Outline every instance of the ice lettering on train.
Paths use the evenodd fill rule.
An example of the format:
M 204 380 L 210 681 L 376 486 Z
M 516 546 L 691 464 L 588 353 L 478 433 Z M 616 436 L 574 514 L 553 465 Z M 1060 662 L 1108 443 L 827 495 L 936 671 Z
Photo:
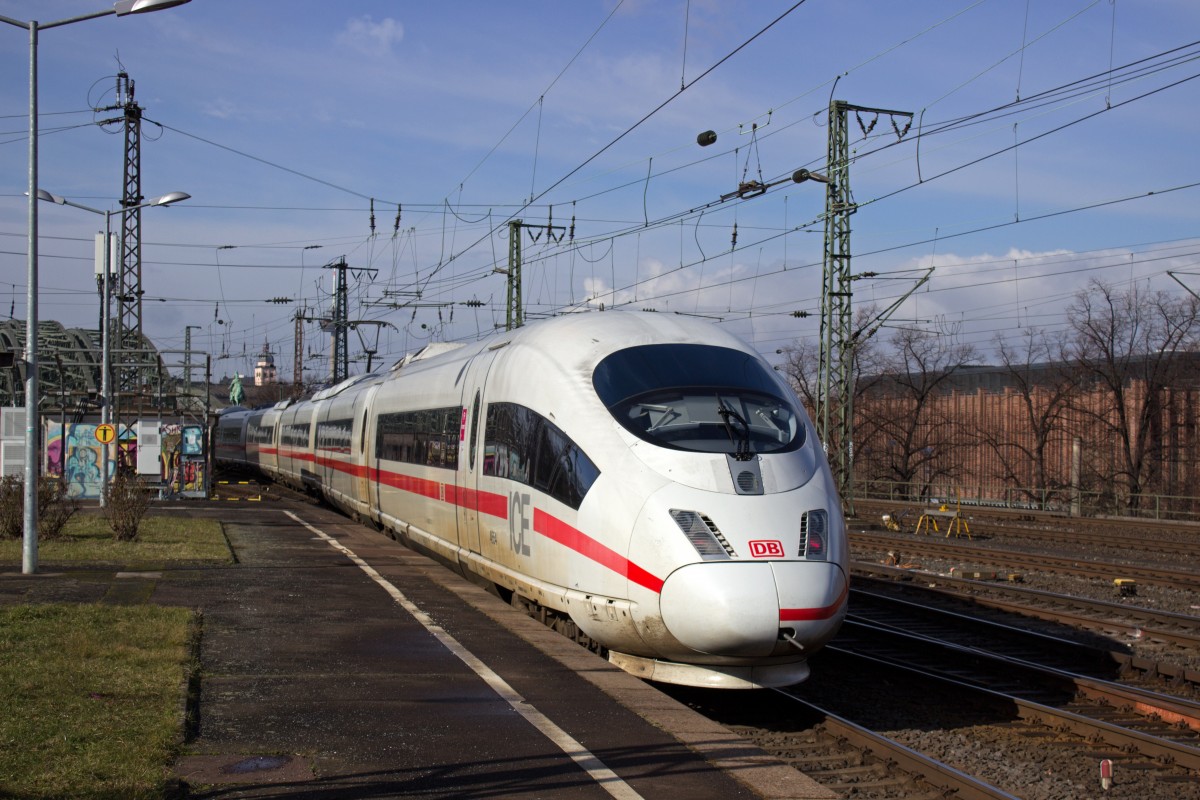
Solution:
M 530 556 L 530 546 L 526 538 L 530 525 L 529 519 L 530 497 L 528 493 L 514 492 L 510 494 L 509 517 L 510 546 L 516 554 Z

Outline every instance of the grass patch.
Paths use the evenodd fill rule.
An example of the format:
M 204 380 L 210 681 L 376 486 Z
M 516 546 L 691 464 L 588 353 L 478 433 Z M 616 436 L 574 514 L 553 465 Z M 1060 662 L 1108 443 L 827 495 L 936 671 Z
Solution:
M 80 510 L 68 523 L 59 537 L 38 540 L 38 563 L 106 563 L 146 569 L 176 563 L 232 563 L 232 558 L 219 523 L 210 519 L 183 518 L 176 516 L 148 516 L 142 519 L 138 541 L 116 541 L 106 520 L 95 510 Z M 22 541 L 18 539 L 0 541 L 0 564 L 20 564 L 22 559 Z
M 48 605 L 0 606 L 0 766 L 0 797 L 45 798 L 161 798 L 167 786 L 169 767 L 181 744 L 184 669 L 190 657 L 188 641 L 192 611 L 150 606 Z

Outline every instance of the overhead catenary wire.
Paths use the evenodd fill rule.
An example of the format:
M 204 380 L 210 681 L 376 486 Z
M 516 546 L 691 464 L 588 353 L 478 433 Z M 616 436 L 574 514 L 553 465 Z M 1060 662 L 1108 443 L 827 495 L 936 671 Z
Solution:
M 702 221 L 706 221 L 705 214 L 711 210 L 707 208 L 702 208 L 693 212 L 690 217 L 680 216 L 673 216 L 669 222 L 665 216 L 660 224 L 663 225 L 674 224 L 679 221 L 689 219 L 695 221 L 693 238 L 694 238 L 698 249 L 701 249 L 702 263 L 704 259 L 703 252 L 701 246 Z M 642 232 L 637 230 L 632 226 L 627 230 L 622 230 L 616 233 L 606 232 L 602 241 L 608 241 L 610 248 L 609 253 L 611 256 L 611 248 L 613 243 L 618 241 L 617 237 L 628 235 L 628 233 L 638 233 L 640 238 Z M 458 215 L 455 209 L 461 209 L 469 207 L 461 204 L 456 204 L 453 206 L 448 202 L 442 204 L 443 209 L 443 220 L 446 214 L 451 214 L 458 218 L 459 222 L 465 221 L 463 217 Z M 645 208 L 644 211 L 641 228 L 646 229 L 653 220 L 649 220 L 647 211 Z M 487 274 L 481 270 L 472 270 L 470 274 L 479 276 L 480 279 L 487 277 Z M 751 228 L 747 225 L 743 225 L 741 229 L 744 237 L 748 238 L 748 232 Z M 1111 85 L 1113 81 L 1113 74 L 1110 69 L 1108 76 L 1108 83 Z M 554 252 L 547 252 L 544 258 L 549 259 L 555 257 Z M 287 269 L 285 268 L 294 268 L 294 266 L 285 265 L 281 265 L 275 268 Z M 455 257 L 455 249 L 452 244 L 450 251 L 450 256 Z M 470 285 L 468 284 L 461 284 L 457 282 L 449 282 L 445 285 Z M 647 170 L 647 184 L 651 177 L 649 174 L 652 170 Z M 430 287 L 436 287 L 436 281 L 429 284 Z M 864 153 L 862 157 L 867 157 L 871 153 Z M 478 204 L 482 207 L 486 207 L 489 204 Z M 247 265 L 247 268 L 253 268 L 255 265 Z M 360 197 L 367 197 L 367 194 L 361 194 Z M 577 250 L 571 250 L 572 256 Z M 1021 113 L 1015 109 L 1013 113 Z M 635 286 L 641 282 L 635 281 Z M 464 229 L 458 228 L 458 231 L 460 232 Z M 488 229 L 486 228 L 481 228 L 480 231 Z M 979 230 L 986 230 L 989 228 L 983 228 Z M 783 228 L 788 229 L 787 224 Z M 921 137 L 917 137 L 919 142 Z M 784 242 L 788 241 L 785 237 Z M 494 223 L 495 220 L 489 220 Z M 965 125 L 971 123 L 963 123 Z M 520 208 L 525 208 L 525 205 Z M 421 235 L 425 235 L 423 232 Z M 432 290 L 438 290 L 435 288 Z M 495 260 L 493 256 L 493 261 Z

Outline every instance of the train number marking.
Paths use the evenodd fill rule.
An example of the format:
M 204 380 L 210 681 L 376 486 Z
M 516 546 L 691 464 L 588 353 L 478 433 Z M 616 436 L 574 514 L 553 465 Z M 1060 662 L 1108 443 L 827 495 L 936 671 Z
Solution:
M 785 553 L 782 543 L 778 540 L 751 540 L 749 544 L 751 556 L 755 558 L 764 558 L 783 557 Z
M 531 507 L 531 499 L 528 493 L 515 492 L 510 495 L 509 508 L 509 520 L 510 546 L 517 555 L 530 556 L 530 545 L 526 538 L 530 527 L 529 515 Z

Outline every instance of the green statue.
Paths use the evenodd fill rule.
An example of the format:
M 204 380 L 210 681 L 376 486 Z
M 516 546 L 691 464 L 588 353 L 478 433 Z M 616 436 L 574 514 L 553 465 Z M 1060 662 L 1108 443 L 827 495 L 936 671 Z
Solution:
M 241 381 L 241 376 L 235 373 L 230 384 L 229 398 L 232 405 L 241 405 L 244 399 L 244 392 Z

